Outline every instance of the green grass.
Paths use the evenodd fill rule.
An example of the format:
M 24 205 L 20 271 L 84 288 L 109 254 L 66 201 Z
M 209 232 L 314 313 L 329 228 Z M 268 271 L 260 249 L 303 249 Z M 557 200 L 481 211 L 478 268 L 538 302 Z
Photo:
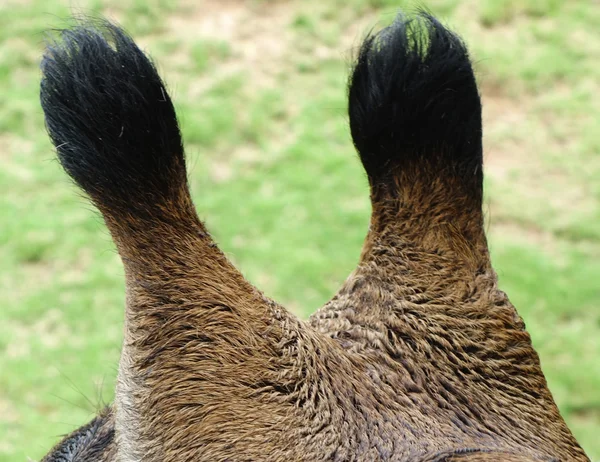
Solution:
M 174 95 L 188 149 L 191 185 L 197 208 L 223 249 L 253 283 L 304 317 L 328 300 L 355 265 L 369 219 L 368 185 L 350 142 L 345 113 L 345 87 L 350 55 L 368 28 L 393 20 L 396 8 L 411 2 L 383 0 L 209 2 L 206 8 L 160 0 L 77 1 L 82 13 L 102 11 L 119 20 L 155 58 Z M 600 364 L 600 182 L 600 136 L 596 133 L 600 112 L 600 62 L 597 58 L 600 5 L 586 0 L 505 1 L 433 0 L 426 5 L 458 31 L 471 47 L 484 100 L 487 180 L 486 185 L 490 245 L 500 281 L 526 321 L 560 410 L 592 459 L 600 461 Z M 81 197 L 53 158 L 38 100 L 39 62 L 45 29 L 62 26 L 69 12 L 66 0 L 9 0 L 0 4 L 0 189 L 0 295 L 0 461 L 39 459 L 61 435 L 88 420 L 100 402 L 111 401 L 120 347 L 124 297 L 123 269 L 99 214 Z

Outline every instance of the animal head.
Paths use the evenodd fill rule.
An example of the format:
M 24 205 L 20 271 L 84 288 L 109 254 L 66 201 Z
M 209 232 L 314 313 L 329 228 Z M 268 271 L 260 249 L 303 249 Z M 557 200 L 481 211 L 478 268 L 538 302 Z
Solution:
M 62 441 L 46 456 L 45 461 L 180 461 L 184 460 L 353 461 L 515 461 L 588 460 L 558 413 L 523 322 L 504 293 L 499 290 L 487 247 L 481 207 L 483 186 L 481 104 L 467 49 L 460 38 L 426 12 L 409 17 L 401 15 L 389 26 L 364 40 L 350 76 L 348 105 L 351 135 L 371 185 L 372 220 L 357 267 L 335 296 L 307 321 L 302 321 L 252 286 L 220 251 L 196 213 L 188 190 L 184 151 L 173 103 L 153 64 L 122 29 L 107 22 L 83 22 L 65 31 L 47 49 L 42 62 L 41 100 L 48 131 L 62 166 L 101 212 L 125 266 L 126 286 L 125 333 L 114 404 Z

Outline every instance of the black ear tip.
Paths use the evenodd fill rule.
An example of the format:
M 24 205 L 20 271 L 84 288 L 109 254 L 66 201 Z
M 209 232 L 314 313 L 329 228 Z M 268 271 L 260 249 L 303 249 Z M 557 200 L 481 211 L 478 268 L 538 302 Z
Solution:
M 476 83 L 466 46 L 456 34 L 446 28 L 428 12 L 422 10 L 415 15 L 399 14 L 391 25 L 374 34 L 368 35 L 361 46 L 349 84 L 349 106 L 350 126 L 354 142 L 369 176 L 377 177 L 386 173 L 391 165 L 397 167 L 430 163 L 437 157 L 446 165 L 459 166 L 481 162 L 481 107 Z
M 57 150 L 60 162 L 72 178 L 95 200 L 128 202 L 134 196 L 163 195 L 185 182 L 185 165 L 180 134 L 174 108 L 163 83 L 150 59 L 140 50 L 130 36 L 117 26 L 103 19 L 77 19 L 70 28 L 60 31 L 48 43 L 40 65 L 42 73 L 40 98 L 49 135 Z

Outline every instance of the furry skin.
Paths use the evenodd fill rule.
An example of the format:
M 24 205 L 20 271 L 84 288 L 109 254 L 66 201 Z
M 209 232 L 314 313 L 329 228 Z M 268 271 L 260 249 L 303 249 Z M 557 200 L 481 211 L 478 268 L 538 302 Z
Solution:
M 462 41 L 425 12 L 410 18 L 401 16 L 390 26 L 365 39 L 349 81 L 349 109 L 351 134 L 371 184 L 372 221 L 358 266 L 335 297 L 304 323 L 250 285 L 217 247 L 195 212 L 187 187 L 184 155 L 173 105 L 153 65 L 122 30 L 108 23 L 83 23 L 63 32 L 60 40 L 49 46 L 42 63 L 41 99 L 49 133 L 64 168 L 101 211 L 125 265 L 127 289 L 124 339 L 114 406 L 59 444 L 44 461 L 387 461 L 588 461 L 555 406 L 522 319 L 500 289 L 490 262 L 483 225 L 482 182 L 481 105 L 468 54 Z

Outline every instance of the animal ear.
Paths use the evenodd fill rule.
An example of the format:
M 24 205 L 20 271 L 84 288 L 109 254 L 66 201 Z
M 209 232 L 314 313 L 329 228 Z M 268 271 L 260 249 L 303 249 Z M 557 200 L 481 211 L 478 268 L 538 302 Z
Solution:
M 116 446 L 114 426 L 114 413 L 112 408 L 106 408 L 87 424 L 79 428 L 65 438 L 59 443 L 43 458 L 41 462 L 65 462 L 77 460 L 85 461 L 100 460 L 113 460 L 116 456 Z
M 157 214 L 156 205 L 186 195 L 187 183 L 183 147 L 174 107 L 165 86 L 152 62 L 123 30 L 105 20 L 90 19 L 60 33 L 56 39 L 49 42 L 41 62 L 42 76 L 40 96 L 47 129 L 63 168 L 97 205 L 118 208 L 129 213 L 137 213 L 133 208 L 136 203 L 139 212 L 152 207 Z
M 361 46 L 349 79 L 348 98 L 349 123 L 353 141 L 369 179 L 373 211 L 359 266 L 329 303 L 310 319 L 318 329 L 335 332 L 341 324 L 335 318 L 346 316 L 347 329 L 359 331 L 375 319 L 383 323 L 390 311 L 381 308 L 383 294 L 388 294 L 392 280 L 394 291 L 420 303 L 427 299 L 423 283 L 438 284 L 437 275 L 451 264 L 470 272 L 489 267 L 481 206 L 483 194 L 481 103 L 467 48 L 460 38 L 428 13 L 420 12 L 412 16 L 400 14 L 390 26 L 367 36 Z
M 290 313 L 255 289 L 220 251 L 197 216 L 188 191 L 181 139 L 173 105 L 152 63 L 120 28 L 105 22 L 84 22 L 62 32 L 60 39 L 48 46 L 42 65 L 41 98 L 49 133 L 64 169 L 100 208 L 124 263 L 127 288 L 124 339 L 115 399 L 115 432 L 120 457 L 124 460 L 198 460 L 200 454 L 231 454 L 251 460 L 264 460 L 264 439 L 256 429 L 295 428 L 295 410 L 289 395 L 318 387 L 303 375 L 312 352 L 303 337 L 318 343 L 313 334 Z M 281 446 L 293 444 L 282 441 Z
M 349 80 L 349 104 L 348 108 L 352 137 L 366 171 L 372 184 L 384 183 L 394 189 L 394 177 L 399 172 L 408 170 L 421 175 L 428 170 L 436 171 L 438 177 L 445 175 L 460 176 L 464 181 L 482 183 L 482 140 L 481 105 L 476 82 L 466 47 L 460 38 L 427 13 L 421 12 L 412 17 L 400 14 L 391 25 L 374 34 L 367 36 L 361 47 Z
M 400 14 L 392 24 L 364 40 L 349 80 L 349 118 L 352 137 L 370 182 L 372 208 L 371 227 L 368 240 L 379 240 L 384 233 L 389 245 L 398 240 L 410 241 L 433 252 L 445 251 L 460 258 L 469 268 L 487 266 L 489 261 L 482 214 L 483 190 L 482 135 L 481 103 L 475 78 L 466 46 L 460 38 L 428 13 L 420 12 L 410 17 Z M 369 252 L 369 241 L 362 256 Z

